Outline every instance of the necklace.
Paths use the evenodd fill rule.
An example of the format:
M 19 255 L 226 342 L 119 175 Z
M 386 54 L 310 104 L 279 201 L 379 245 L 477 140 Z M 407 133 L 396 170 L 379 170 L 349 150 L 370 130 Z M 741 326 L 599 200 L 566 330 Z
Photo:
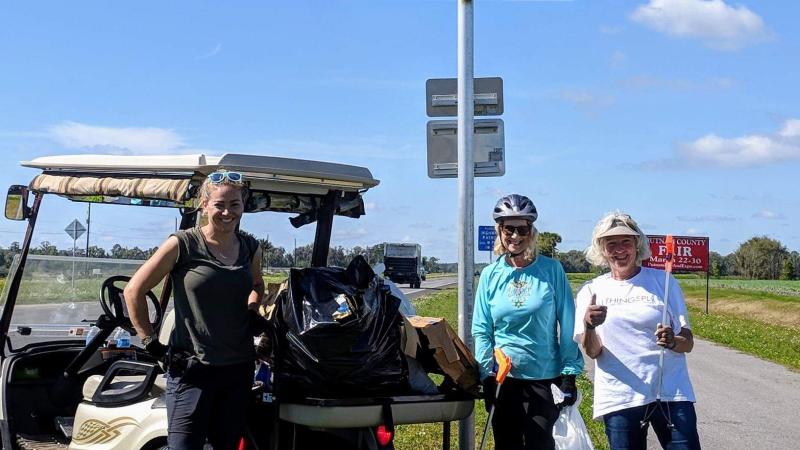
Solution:
M 208 250 L 215 257 L 219 260 L 225 262 L 229 262 L 234 260 L 234 254 L 238 249 L 238 245 L 232 244 L 230 249 L 223 251 L 224 245 L 218 242 L 213 242 L 208 238 L 204 236 Z

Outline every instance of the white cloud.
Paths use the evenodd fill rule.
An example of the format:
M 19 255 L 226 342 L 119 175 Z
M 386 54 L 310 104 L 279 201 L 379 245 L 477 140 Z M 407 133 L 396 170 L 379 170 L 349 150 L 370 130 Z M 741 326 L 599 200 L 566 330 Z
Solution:
M 336 241 L 348 242 L 359 241 L 363 240 L 365 237 L 370 236 L 370 232 L 364 228 L 340 228 L 333 231 L 332 236 Z
M 560 99 L 573 103 L 578 106 L 608 106 L 614 103 L 615 99 L 611 96 L 598 95 L 588 91 L 573 89 L 564 89 L 559 93 Z
M 736 80 L 723 77 L 718 77 L 708 78 L 704 80 L 694 81 L 683 79 L 673 79 L 661 78 L 648 75 L 637 75 L 624 80 L 620 83 L 623 87 L 631 89 L 652 90 L 671 90 L 684 92 L 689 91 L 709 91 L 729 89 L 735 87 L 737 84 Z
M 709 215 L 702 215 L 700 216 L 678 216 L 677 219 L 681 221 L 692 222 L 730 222 L 738 220 L 731 216 Z
M 736 50 L 748 44 L 762 40 L 767 36 L 762 18 L 743 5 L 731 6 L 720 0 L 651 0 L 645 5 L 640 6 L 629 16 L 632 20 L 659 32 L 682 38 L 695 38 L 701 40 L 707 47 L 723 50 Z
M 680 145 L 678 152 L 692 163 L 722 167 L 742 167 L 768 164 L 783 161 L 800 160 L 800 121 L 796 119 L 786 121 L 781 131 L 771 135 L 752 134 L 733 138 L 724 138 L 712 133 L 702 137 L 692 142 Z
M 358 138 L 344 142 L 326 142 L 311 140 L 278 139 L 259 142 L 258 148 L 268 153 L 289 155 L 293 157 L 306 158 L 316 160 L 323 160 L 327 159 L 341 163 L 354 163 L 360 165 L 359 162 L 365 158 L 371 158 L 391 160 L 420 160 L 425 158 L 425 153 L 419 151 L 419 144 L 399 144 L 388 139 L 380 138 Z
M 215 46 L 206 53 L 197 57 L 197 59 L 205 59 L 213 57 L 220 53 L 222 49 L 222 44 L 218 42 Z
M 51 126 L 47 130 L 50 137 L 57 142 L 67 148 L 99 149 L 109 153 L 132 153 L 146 154 L 174 152 L 178 150 L 186 151 L 183 138 L 172 130 L 150 127 L 143 128 L 127 127 L 115 128 L 90 125 L 77 122 L 67 121 L 57 125 Z
M 781 137 L 789 139 L 800 138 L 800 119 L 790 119 L 785 122 L 783 127 L 779 133 Z
M 762 210 L 755 213 L 752 217 L 754 218 L 767 219 L 771 220 L 776 219 L 783 219 L 786 217 L 782 214 L 778 213 L 768 210 Z

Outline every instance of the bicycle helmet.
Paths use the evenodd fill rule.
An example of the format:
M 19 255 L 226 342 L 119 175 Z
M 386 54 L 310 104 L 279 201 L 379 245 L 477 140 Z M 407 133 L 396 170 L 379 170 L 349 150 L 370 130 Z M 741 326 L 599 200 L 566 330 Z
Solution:
M 517 194 L 511 194 L 501 198 L 494 207 L 493 216 L 496 223 L 504 219 L 515 218 L 522 218 L 534 222 L 539 217 L 535 206 L 531 200 L 525 196 Z

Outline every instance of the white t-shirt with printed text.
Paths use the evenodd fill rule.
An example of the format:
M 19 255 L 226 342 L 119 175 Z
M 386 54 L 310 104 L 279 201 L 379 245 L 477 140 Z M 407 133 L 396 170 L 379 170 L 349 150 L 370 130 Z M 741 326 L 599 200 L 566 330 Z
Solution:
M 665 271 L 643 267 L 638 274 L 627 280 L 614 280 L 610 274 L 602 275 L 584 284 L 577 294 L 574 340 L 579 343 L 584 330 L 584 314 L 593 294 L 597 295 L 595 304 L 607 306 L 607 315 L 604 323 L 595 328 L 603 344 L 603 350 L 595 361 L 594 388 L 594 409 L 593 418 L 597 419 L 607 413 L 655 402 L 659 373 L 659 357 L 661 348 L 656 343 L 655 330 L 662 319 Z M 665 401 L 696 401 L 689 377 L 685 354 L 666 350 L 664 357 L 664 373 L 660 398 Z M 669 275 L 669 297 L 668 320 L 677 335 L 682 327 L 690 329 L 684 297 L 679 285 L 673 276 Z

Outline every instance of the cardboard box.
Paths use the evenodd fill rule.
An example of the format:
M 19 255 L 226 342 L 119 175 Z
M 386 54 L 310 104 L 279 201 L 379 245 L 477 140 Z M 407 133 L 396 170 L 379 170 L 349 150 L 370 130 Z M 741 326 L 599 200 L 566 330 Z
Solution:
M 451 379 L 455 384 L 465 391 L 473 394 L 477 393 L 479 385 L 479 374 L 478 365 L 472 353 L 446 321 L 444 318 L 416 316 L 404 317 L 403 349 L 404 353 L 419 360 L 425 366 L 425 361 L 431 359 L 426 355 L 431 352 L 435 363 L 444 375 Z M 429 367 L 425 368 L 431 371 Z

